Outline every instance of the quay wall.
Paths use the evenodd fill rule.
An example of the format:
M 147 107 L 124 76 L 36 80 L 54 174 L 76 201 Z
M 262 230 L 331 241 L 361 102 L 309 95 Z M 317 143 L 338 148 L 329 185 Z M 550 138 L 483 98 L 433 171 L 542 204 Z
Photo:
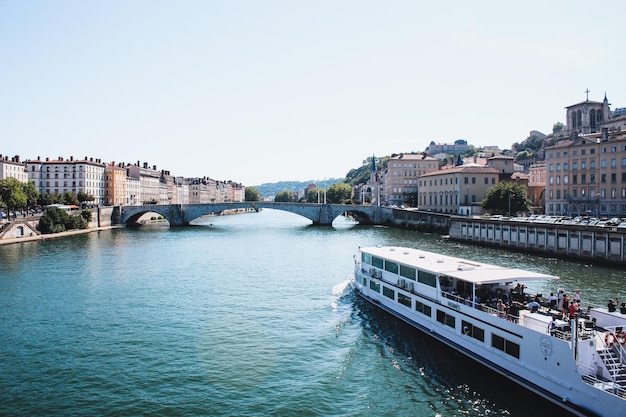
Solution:
M 616 264 L 623 264 L 626 259 L 626 232 L 625 228 L 584 226 L 577 225 L 523 222 L 511 220 L 494 220 L 451 216 L 450 221 L 449 238 L 454 240 L 525 251 L 558 257 L 570 258 Z
M 425 232 L 432 232 L 436 233 L 447 234 L 450 227 L 450 215 L 424 211 L 405 209 L 394 209 L 391 218 L 391 225 L 395 227 L 408 229 Z

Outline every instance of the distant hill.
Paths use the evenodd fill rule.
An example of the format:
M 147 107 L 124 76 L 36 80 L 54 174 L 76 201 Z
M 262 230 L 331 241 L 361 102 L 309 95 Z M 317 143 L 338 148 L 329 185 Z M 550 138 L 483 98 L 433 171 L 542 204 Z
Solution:
M 283 181 L 275 183 L 267 183 L 251 186 L 258 190 L 262 197 L 273 197 L 278 193 L 284 191 L 290 191 L 296 193 L 303 193 L 306 187 L 311 184 L 315 184 L 317 180 L 311 180 L 309 181 Z M 317 183 L 318 187 L 322 188 L 326 187 L 327 188 L 336 183 L 344 181 L 343 177 L 342 178 L 328 179 L 325 181 L 321 181 Z

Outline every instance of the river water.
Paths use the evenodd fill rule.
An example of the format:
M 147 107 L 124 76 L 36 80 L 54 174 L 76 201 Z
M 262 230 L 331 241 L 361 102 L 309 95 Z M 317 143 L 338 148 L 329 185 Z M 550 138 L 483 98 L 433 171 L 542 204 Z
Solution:
M 566 414 L 558 409 L 357 298 L 349 289 L 348 278 L 358 245 L 402 245 L 559 275 L 566 292 L 581 288 L 584 300 L 604 305 L 608 296 L 626 298 L 625 274 L 622 270 L 448 242 L 439 236 L 383 227 L 356 227 L 338 220 L 333 227 L 314 227 L 303 217 L 266 209 L 259 213 L 207 218 L 192 227 L 173 229 L 163 228 L 119 229 L 43 241 L 0 246 L 0 415 L 5 416 L 382 416 L 533 416 Z M 531 288 L 534 292 L 549 292 L 551 288 Z

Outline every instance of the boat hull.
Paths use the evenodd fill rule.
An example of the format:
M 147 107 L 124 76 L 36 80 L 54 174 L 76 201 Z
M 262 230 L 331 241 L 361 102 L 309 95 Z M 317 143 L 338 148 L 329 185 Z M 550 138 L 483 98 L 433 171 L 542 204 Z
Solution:
M 411 306 L 417 302 L 429 306 L 430 310 L 455 315 L 464 322 L 482 322 L 484 327 L 498 326 L 499 331 L 505 331 L 517 334 L 526 347 L 532 348 L 533 344 L 538 346 L 547 341 L 550 345 L 549 359 L 537 358 L 531 367 L 528 362 L 507 358 L 487 346 L 480 346 L 473 340 L 468 340 L 457 332 L 453 332 L 445 325 L 430 317 L 426 318 L 396 301 L 395 295 L 393 300 L 361 283 L 370 281 L 374 278 L 357 267 L 350 280 L 352 287 L 358 296 L 375 306 L 450 347 L 541 397 L 578 416 L 605 416 L 614 417 L 623 416 L 624 400 L 599 390 L 589 387 L 578 374 L 570 345 L 567 341 L 554 341 L 542 334 L 526 329 L 510 329 L 512 324 L 496 317 L 488 319 L 471 314 L 475 310 L 455 303 L 447 303 L 427 297 L 421 297 L 413 292 L 395 288 L 395 293 L 400 293 L 413 299 Z M 549 364 L 554 364 L 556 376 L 550 376 Z M 490 319 L 500 321 L 495 324 L 489 323 Z M 384 285 L 383 279 L 374 281 Z

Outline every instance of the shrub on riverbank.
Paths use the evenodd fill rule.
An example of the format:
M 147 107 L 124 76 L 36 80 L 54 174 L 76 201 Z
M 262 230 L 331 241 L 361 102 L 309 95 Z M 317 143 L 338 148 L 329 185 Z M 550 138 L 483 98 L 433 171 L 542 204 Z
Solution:
M 56 207 L 48 207 L 44 212 L 39 220 L 38 229 L 42 234 L 58 233 L 74 229 L 87 229 L 88 223 L 83 215 L 71 215 L 67 212 Z

